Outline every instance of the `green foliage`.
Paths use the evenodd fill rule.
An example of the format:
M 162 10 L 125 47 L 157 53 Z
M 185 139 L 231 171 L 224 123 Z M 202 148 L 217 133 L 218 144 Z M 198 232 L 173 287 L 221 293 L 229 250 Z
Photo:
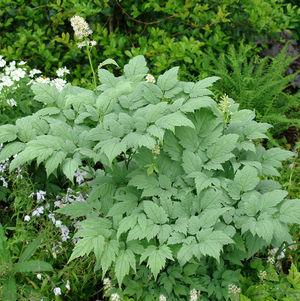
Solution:
M 71 37 L 69 20 L 74 14 L 79 14 L 91 23 L 94 33 L 93 37 L 100 44 L 94 52 L 97 56 L 98 63 L 108 57 L 113 57 L 123 64 L 131 57 L 141 54 L 145 55 L 153 67 L 153 73 L 158 74 L 175 64 L 180 64 L 182 68 L 181 72 L 187 76 L 192 77 L 201 70 L 202 48 L 211 48 L 221 54 L 227 46 L 244 38 L 250 42 L 256 41 L 258 36 L 273 36 L 277 33 L 295 29 L 299 23 L 299 8 L 290 4 L 286 4 L 281 0 L 257 0 L 253 1 L 243 0 L 201 0 L 185 1 L 171 0 L 160 2 L 156 0 L 146 1 L 104 1 L 94 0 L 87 3 L 78 0 L 58 1 L 35 0 L 31 1 L 2 0 L 0 6 L 0 30 L 2 34 L 0 44 L 0 54 L 9 59 L 17 59 L 28 60 L 32 67 L 43 69 L 47 74 L 51 75 L 53 66 L 73 66 L 74 74 L 77 83 L 89 84 L 90 71 L 88 65 L 82 66 L 85 53 L 78 48 Z
M 259 120 L 273 124 L 273 133 L 277 134 L 292 126 L 300 127 L 299 118 L 299 105 L 300 95 L 299 93 L 292 95 L 288 93 L 288 89 L 295 78 L 297 74 L 286 75 L 286 71 L 295 58 L 287 55 L 286 49 L 283 49 L 280 54 L 273 58 L 266 57 L 262 58 L 253 55 L 253 50 L 251 46 L 242 44 L 237 50 L 234 46 L 230 47 L 227 54 L 216 55 L 211 52 L 206 58 L 203 64 L 205 65 L 204 69 L 210 74 L 215 74 L 223 79 L 217 83 L 216 90 L 221 94 L 225 93 L 237 101 L 242 109 L 254 109 Z
M 16 275 L 20 273 L 44 272 L 53 270 L 52 266 L 48 263 L 43 261 L 31 259 L 33 255 L 41 244 L 40 238 L 38 238 L 29 244 L 19 256 L 18 262 L 15 262 L 10 253 L 3 227 L 0 224 L 0 282 L 2 285 L 2 301 L 13 301 L 18 300 L 17 287 Z
M 224 98 L 223 103 L 217 104 L 211 97 L 210 85 L 218 79 L 214 77 L 195 82 L 185 82 L 178 79 L 178 68 L 173 68 L 158 77 L 157 84 L 144 80 L 148 71 L 145 60 L 142 56 L 136 56 L 124 68 L 124 75 L 117 77 L 102 68 L 98 69 L 101 84 L 94 91 L 66 85 L 61 92 L 46 84 L 34 84 L 33 89 L 36 99 L 44 104 L 44 108 L 29 116 L 17 120 L 15 125 L 0 126 L 1 143 L 7 143 L 2 152 L 12 155 L 6 148 L 12 143 L 24 143 L 24 148 L 16 150 L 17 155 L 10 164 L 11 170 L 30 162 L 45 165 L 48 175 L 61 173 L 72 182 L 77 168 L 88 166 L 94 175 L 94 180 L 90 182 L 90 194 L 86 205 L 77 204 L 67 205 L 57 211 L 73 218 L 81 217 L 78 230 L 74 237 L 79 239 L 69 261 L 93 253 L 95 257 L 95 271 L 101 270 L 102 276 L 109 275 L 119 286 L 118 293 L 123 296 L 130 296 L 138 300 L 156 300 L 161 293 L 171 300 L 185 300 L 191 289 L 202 290 L 205 299 L 214 300 L 229 300 L 228 285 L 239 281 L 230 267 L 234 267 L 270 245 L 279 247 L 283 242 L 292 242 L 289 232 L 289 223 L 300 223 L 300 200 L 286 200 L 286 191 L 280 190 L 280 185 L 269 177 L 276 177 L 282 161 L 292 157 L 294 153 L 278 148 L 266 149 L 257 143 L 266 136 L 269 124 L 255 122 L 255 114 L 248 110 L 238 110 L 238 105 L 228 98 Z M 149 290 L 141 289 L 146 282 Z M 186 271 L 187 267 L 194 271 L 190 274 Z M 167 279 L 173 279 L 171 284 Z
M 270 264 L 266 264 L 260 259 L 255 259 L 250 264 L 251 268 L 250 272 L 247 276 L 243 277 L 242 281 L 245 288 L 245 292 L 243 297 L 247 299 L 244 300 L 257 301 L 271 300 L 278 301 L 295 301 L 299 299 L 300 295 L 300 274 L 296 266 L 292 263 L 287 275 L 279 272 L 274 266 Z

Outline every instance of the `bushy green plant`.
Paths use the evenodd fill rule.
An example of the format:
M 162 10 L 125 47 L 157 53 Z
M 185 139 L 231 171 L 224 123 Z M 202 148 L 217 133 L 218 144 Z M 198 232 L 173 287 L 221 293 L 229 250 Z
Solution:
M 111 60 L 104 62 L 98 72 L 100 84 L 95 91 L 67 85 L 59 92 L 55 87 L 39 83 L 32 86 L 36 100 L 44 104 L 44 108 L 34 114 L 17 120 L 16 125 L 8 124 L 0 127 L 0 142 L 6 143 L 0 154 L 0 160 L 16 155 L 9 166 L 11 170 L 32 161 L 44 165 L 48 176 L 62 173 L 72 181 L 78 168 L 84 167 L 95 178 L 90 183 L 91 190 L 87 202 L 76 202 L 65 206 L 57 211 L 79 221 L 79 229 L 74 237 L 79 239 L 69 261 L 93 252 L 95 256 L 95 271 L 101 270 L 101 275 L 110 277 L 113 281 L 106 292 L 113 296 L 131 297 L 135 300 L 185 300 L 190 293 L 197 299 L 200 290 L 203 300 L 237 300 L 239 293 L 237 264 L 270 245 L 278 247 L 285 241 L 291 242 L 288 224 L 300 223 L 300 200 L 286 200 L 287 194 L 273 178 L 279 176 L 277 168 L 281 167 L 281 162 L 294 154 L 279 148 L 266 149 L 259 144 L 260 139 L 267 139 L 266 132 L 271 125 L 256 122 L 254 112 L 247 110 L 238 110 L 238 105 L 226 95 L 219 104 L 213 100 L 209 88 L 218 78 L 210 77 L 194 83 L 178 81 L 178 67 L 174 67 L 156 79 L 148 73 L 145 60 L 142 56 L 136 56 L 124 68 L 124 75 L 116 77 L 103 68 L 106 64 L 117 64 Z
M 59 1 L 34 0 L 30 1 L 2 0 L 0 4 L 0 30 L 2 34 L 0 44 L 0 53 L 9 59 L 19 59 L 28 60 L 31 66 L 45 70 L 46 74 L 53 75 L 53 66 L 73 66 L 73 75 L 78 82 L 85 79 L 89 71 L 88 65 L 82 66 L 83 55 L 70 37 L 69 19 L 75 14 L 79 14 L 87 19 L 92 25 L 95 39 L 99 45 L 96 52 L 99 62 L 107 57 L 116 58 L 122 65 L 127 61 L 127 57 L 142 54 L 148 58 L 153 68 L 153 72 L 158 74 L 167 69 L 173 64 L 180 64 L 186 76 L 192 78 L 199 70 L 203 47 L 209 47 L 220 53 L 229 45 L 240 41 L 243 37 L 249 42 L 254 41 L 261 35 L 273 36 L 277 33 L 286 30 L 293 30 L 299 22 L 299 8 L 285 3 L 281 0 L 258 0 L 254 1 L 244 0 L 206 0 L 180 1 L 176 0 L 160 1 L 155 0 L 145 1 L 94 0 L 87 3 L 79 0 Z
M 234 46 L 230 47 L 227 54 L 216 55 L 212 52 L 203 60 L 204 68 L 209 73 L 221 77 L 221 80 L 217 83 L 216 88 L 219 94 L 226 93 L 230 95 L 239 103 L 241 108 L 255 110 L 257 118 L 262 121 L 271 123 L 273 126 L 272 133 L 277 134 L 292 126 L 300 126 L 299 116 L 300 118 L 299 104 L 300 94 L 288 94 L 288 89 L 298 73 L 286 75 L 286 71 L 295 58 L 287 55 L 286 49 L 283 49 L 279 55 L 274 58 L 266 57 L 261 59 L 257 56 L 253 56 L 252 48 L 248 45 L 241 44 L 237 50 Z

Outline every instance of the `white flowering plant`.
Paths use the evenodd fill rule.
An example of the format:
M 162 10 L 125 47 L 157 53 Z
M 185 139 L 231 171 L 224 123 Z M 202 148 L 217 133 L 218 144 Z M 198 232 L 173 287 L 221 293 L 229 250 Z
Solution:
M 287 199 L 287 194 L 275 179 L 280 175 L 277 169 L 281 167 L 281 162 L 292 157 L 294 153 L 278 148 L 265 149 L 259 142 L 267 138 L 266 133 L 271 125 L 256 122 L 254 112 L 247 110 L 238 110 L 238 104 L 225 95 L 219 103 L 215 101 L 209 88 L 218 78 L 211 77 L 195 82 L 186 82 L 178 80 L 178 67 L 174 67 L 155 79 L 149 75 L 144 56 L 136 56 L 125 66 L 123 75 L 117 76 L 103 68 L 107 64 L 118 65 L 112 60 L 107 60 L 98 67 L 98 77 L 101 84 L 94 90 L 85 89 L 67 84 L 61 90 L 46 83 L 35 83 L 32 87 L 35 100 L 43 103 L 43 108 L 35 113 L 20 119 L 14 124 L 7 124 L 0 127 L 0 143 L 5 143 L 0 155 L 0 161 L 15 156 L 9 167 L 11 171 L 29 163 L 43 166 L 48 176 L 64 177 L 72 182 L 83 180 L 78 171 L 86 170 L 89 177 L 89 195 L 86 201 L 66 204 L 56 211 L 78 221 L 78 230 L 73 237 L 77 241 L 68 263 L 78 258 L 94 254 L 95 272 L 111 279 L 111 286 L 107 291 L 111 299 L 128 299 L 152 301 L 160 300 L 236 300 L 241 294 L 239 283 L 239 265 L 259 251 L 264 252 L 269 246 L 278 247 L 283 243 L 292 241 L 289 231 L 289 224 L 300 223 L 300 201 Z
M 47 83 L 54 86 L 58 89 L 62 89 L 67 82 L 65 77 L 71 72 L 65 67 L 57 68 L 56 73 L 57 77 L 50 79 L 49 77 L 43 76 L 41 71 L 35 68 L 31 69 L 24 60 L 19 62 L 13 61 L 9 62 L 5 60 L 3 56 L 0 56 L 0 124 L 10 123 L 20 117 L 29 115 L 41 108 L 41 104 L 33 99 L 34 94 L 32 93 L 31 86 L 34 83 Z

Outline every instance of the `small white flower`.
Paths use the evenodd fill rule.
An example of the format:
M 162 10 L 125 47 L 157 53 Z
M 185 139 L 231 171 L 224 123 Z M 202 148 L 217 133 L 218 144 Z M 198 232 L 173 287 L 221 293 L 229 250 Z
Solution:
M 17 64 L 21 66 L 26 64 L 26 62 L 25 61 L 21 61 Z
M 30 69 L 29 76 L 31 78 L 33 78 L 35 75 L 43 73 L 39 70 L 37 69 L 32 69 L 31 71 Z
M 75 15 L 70 19 L 71 25 L 74 31 L 75 37 L 79 39 L 83 39 L 83 38 L 87 37 L 92 34 L 92 31 L 89 26 L 87 22 L 81 17 L 77 15 Z
M 110 289 L 111 287 L 112 289 L 112 284 L 110 279 L 108 278 L 104 278 L 103 281 L 103 285 L 104 291 L 106 291 Z
M 228 293 L 231 295 L 239 295 L 241 293 L 241 289 L 237 286 L 234 284 L 229 284 L 228 287 Z
M 37 191 L 36 194 L 36 198 L 38 202 L 41 202 L 45 200 L 46 192 L 41 190 L 39 191 Z
M 57 69 L 56 73 L 58 77 L 62 77 L 66 74 L 69 74 L 70 72 L 66 67 L 62 67 L 62 68 Z
M 159 297 L 159 301 L 166 301 L 167 299 L 166 298 L 162 293 Z
M 41 76 L 37 78 L 34 80 L 38 83 L 50 84 L 48 83 L 50 83 L 50 79 L 47 77 L 46 77 Z
M 62 207 L 62 202 L 60 200 L 56 200 L 54 203 L 54 206 L 60 208 Z
M 49 213 L 48 216 L 48 217 L 52 222 L 54 225 L 56 221 L 54 214 L 53 213 Z
M 55 226 L 59 228 L 62 226 L 62 222 L 60 220 L 56 220 L 55 222 Z
M 61 91 L 63 89 L 67 82 L 64 80 L 60 78 L 55 78 L 57 79 L 53 79 L 51 82 L 51 85 L 55 86 L 57 90 Z
M 29 222 L 31 218 L 29 215 L 25 215 L 24 220 L 25 222 Z
M 36 276 L 38 280 L 42 280 L 42 276 L 39 272 Z
M 147 82 L 151 83 L 155 83 L 156 81 L 153 75 L 151 74 L 147 74 L 145 79 L 146 79 Z
M 26 76 L 26 72 L 22 69 L 20 68 L 18 68 L 16 69 L 10 72 L 12 73 L 10 74 L 12 79 L 16 81 L 19 81 L 20 79 L 25 77 Z
M 84 173 L 82 172 L 78 169 L 75 173 L 76 181 L 78 185 L 82 184 L 84 181 Z
M 0 68 L 3 68 L 6 64 L 6 62 L 3 58 L 3 56 L 0 56 Z
M 111 301 L 120 301 L 121 300 L 119 294 L 115 293 L 114 292 L 111 296 Z
M 95 45 L 96 47 L 97 43 L 95 40 L 91 40 L 93 41 L 90 41 L 90 46 L 94 47 Z
M 195 289 L 192 289 L 190 292 L 190 301 L 198 301 L 199 295 L 200 297 L 200 292 Z
M 70 232 L 68 227 L 64 225 L 61 225 L 60 229 L 61 231 L 61 238 L 63 242 L 68 240 L 70 238 L 69 234 Z
M 13 85 L 14 83 L 10 77 L 6 75 L 1 78 L 2 84 L 4 86 L 5 86 L 9 87 Z
M 32 212 L 32 216 L 39 216 L 44 213 L 44 208 L 45 207 L 41 206 L 39 207 L 35 210 Z
M 14 98 L 9 98 L 11 99 L 7 99 L 7 101 L 6 101 L 8 105 L 12 107 L 17 106 L 17 103 Z
M 61 291 L 62 290 L 58 287 L 55 287 L 53 290 L 53 291 L 56 297 L 57 296 L 58 296 L 62 294 Z
M 65 285 L 66 288 L 69 292 L 71 290 L 70 283 L 70 282 L 68 279 Z

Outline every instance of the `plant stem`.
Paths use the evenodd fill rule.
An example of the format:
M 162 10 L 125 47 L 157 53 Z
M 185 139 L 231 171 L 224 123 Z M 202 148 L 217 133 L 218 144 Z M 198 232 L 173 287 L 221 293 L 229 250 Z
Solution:
M 87 51 L 87 55 L 89 60 L 89 62 L 91 69 L 93 77 L 93 80 L 95 88 L 97 87 L 97 80 L 95 71 L 93 66 L 91 57 L 90 48 L 89 46 L 86 47 Z

